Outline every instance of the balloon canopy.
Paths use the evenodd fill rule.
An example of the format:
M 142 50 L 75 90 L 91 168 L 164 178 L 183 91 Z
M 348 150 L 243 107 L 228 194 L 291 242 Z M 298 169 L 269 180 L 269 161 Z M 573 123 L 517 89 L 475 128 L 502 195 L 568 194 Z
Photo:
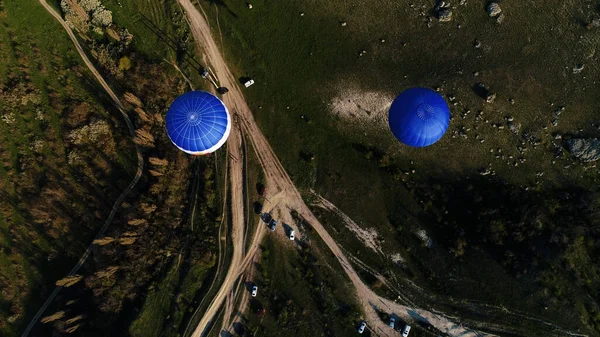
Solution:
M 224 144 L 230 132 L 231 126 L 231 119 L 228 110 L 221 100 L 212 94 L 207 92 L 199 91 L 192 91 L 184 94 L 175 99 L 171 105 L 166 115 L 166 128 L 168 136 L 175 146 L 186 153 L 194 155 L 202 155 L 214 152 Z
M 450 116 L 449 108 L 443 97 L 431 89 L 425 88 L 411 88 L 401 93 L 393 102 L 389 111 L 389 124 L 392 132 L 398 140 L 407 145 L 415 147 L 423 147 L 428 146 L 438 141 L 445 133 L 449 124 Z

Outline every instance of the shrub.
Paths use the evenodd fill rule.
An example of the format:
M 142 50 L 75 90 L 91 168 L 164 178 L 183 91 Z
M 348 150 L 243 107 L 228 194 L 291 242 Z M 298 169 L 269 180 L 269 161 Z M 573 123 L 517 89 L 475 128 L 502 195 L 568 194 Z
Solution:
M 119 68 L 123 71 L 129 70 L 131 67 L 131 62 L 129 58 L 125 56 L 119 60 Z

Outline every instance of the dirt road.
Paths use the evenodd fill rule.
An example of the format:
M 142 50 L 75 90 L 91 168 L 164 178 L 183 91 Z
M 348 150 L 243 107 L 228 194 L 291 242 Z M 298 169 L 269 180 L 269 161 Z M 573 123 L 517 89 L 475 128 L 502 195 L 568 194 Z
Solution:
M 281 193 L 283 196 L 277 206 L 282 212 L 289 212 L 294 209 L 313 227 L 337 258 L 356 289 L 357 296 L 360 300 L 372 330 L 378 333 L 385 332 L 388 336 L 390 331 L 386 324 L 379 319 L 375 312 L 374 307 L 381 307 L 389 312 L 393 312 L 405 318 L 426 320 L 440 330 L 454 336 L 487 336 L 485 334 L 469 330 L 441 315 L 418 309 L 405 307 L 378 296 L 363 283 L 340 248 L 308 208 L 264 136 L 254 120 L 253 116 L 233 75 L 229 70 L 211 34 L 210 28 L 206 19 L 192 4 L 189 0 L 178 0 L 185 12 L 196 41 L 205 54 L 207 60 L 213 68 L 222 86 L 229 88 L 229 93 L 224 96 L 224 101 L 231 111 L 238 116 L 242 128 L 248 136 L 252 143 L 265 174 L 266 184 L 271 195 Z M 218 298 L 205 314 L 193 335 L 197 337 L 201 336 L 207 325 L 215 316 L 221 304 L 225 293 L 229 292 L 234 284 L 225 282 L 215 298 Z M 239 265 L 236 260 L 231 265 Z M 252 254 L 246 254 L 248 260 Z
M 61 24 L 73 42 L 80 56 L 90 71 L 98 81 L 110 97 L 114 104 L 122 115 L 126 123 L 127 127 L 132 139 L 135 137 L 135 131 L 123 105 L 117 96 L 108 85 L 89 59 L 70 28 L 58 13 L 43 0 L 39 0 L 40 4 Z M 94 239 L 100 239 L 104 234 L 112 222 L 115 215 L 125 197 L 129 194 L 142 176 L 144 163 L 142 153 L 139 147 L 135 145 L 138 163 L 136 174 L 130 183 L 115 202 L 106 220 Z M 44 312 L 61 290 L 63 287 L 56 287 L 49 297 L 36 313 L 20 337 L 27 337 Z M 78 262 L 66 276 L 71 276 L 77 273 L 92 251 L 94 244 L 90 243 L 86 250 L 80 258 Z

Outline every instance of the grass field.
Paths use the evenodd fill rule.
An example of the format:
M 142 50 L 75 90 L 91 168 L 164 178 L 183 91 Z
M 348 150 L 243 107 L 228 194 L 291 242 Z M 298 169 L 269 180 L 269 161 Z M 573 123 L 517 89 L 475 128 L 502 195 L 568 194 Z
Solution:
M 483 2 L 453 7 L 454 20 L 443 24 L 432 18 L 433 4 L 427 1 L 400 2 L 354 3 L 340 1 L 303 3 L 256 1 L 249 10 L 244 2 L 199 2 L 212 20 L 215 35 L 224 42 L 225 55 L 237 76 L 251 76 L 257 83 L 244 91 L 256 119 L 296 184 L 305 189 L 309 201 L 308 187 L 316 190 L 362 226 L 375 228 L 384 241 L 381 247 L 386 254 L 399 253 L 407 261 L 402 269 L 373 254 L 339 221 L 320 211 L 328 229 L 350 253 L 380 272 L 389 272 L 416 282 L 442 298 L 454 298 L 498 304 L 522 312 L 532 312 L 570 328 L 595 325 L 586 318 L 596 304 L 569 300 L 583 297 L 588 291 L 582 283 L 555 279 L 571 295 L 555 297 L 539 272 L 550 266 L 531 267 L 534 271 L 526 275 L 509 271 L 485 241 L 472 245 L 461 259 L 453 257 L 443 235 L 444 206 L 422 193 L 424 189 L 450 190 L 469 183 L 469 177 L 476 186 L 507 186 L 516 190 L 524 188 L 550 194 L 565 188 L 581 187 L 596 195 L 598 178 L 594 165 L 576 162 L 567 154 L 554 156 L 563 147 L 555 135 L 598 137 L 596 113 L 599 109 L 595 44 L 600 38 L 599 30 L 585 30 L 585 24 L 597 13 L 593 6 L 558 1 L 542 4 L 527 2 L 501 4 L 507 19 L 500 25 L 487 16 Z M 384 115 L 376 115 L 386 100 L 411 86 L 437 87 L 450 103 L 453 120 L 446 136 L 436 145 L 421 150 L 399 145 L 387 130 Z M 494 103 L 486 103 L 472 88 L 480 82 L 498 95 Z M 423 247 L 415 232 L 423 227 L 438 245 L 431 249 Z M 335 100 L 352 103 L 345 106 L 354 116 L 333 114 Z M 506 121 L 509 116 L 522 125 L 518 135 L 509 132 Z M 488 167 L 496 172 L 491 179 L 477 179 L 479 170 Z M 555 111 L 565 106 L 557 127 L 552 125 Z M 574 75 L 571 68 L 585 63 L 584 73 Z M 368 93 L 376 93 L 379 101 L 370 103 Z M 572 308 L 565 316 L 564 306 Z
M 598 137 L 598 54 L 599 30 L 585 30 L 585 24 L 599 14 L 592 1 L 501 2 L 506 18 L 500 25 L 486 15 L 484 2 L 472 2 L 453 8 L 453 22 L 441 23 L 432 17 L 433 2 L 424 0 L 365 3 L 346 1 L 313 2 L 253 1 L 251 11 L 243 1 L 198 1 L 207 12 L 235 76 L 251 76 L 257 83 L 244 91 L 248 102 L 270 143 L 308 202 L 314 200 L 309 188 L 328 199 L 362 227 L 376 229 L 384 256 L 374 254 L 331 213 L 312 206 L 328 230 L 353 258 L 405 286 L 407 279 L 426 289 L 427 294 L 414 293 L 412 301 L 426 306 L 433 301 L 448 313 L 476 321 L 479 315 L 495 315 L 472 308 L 481 302 L 529 314 L 596 336 L 600 330 L 598 298 L 597 246 L 591 238 L 597 237 L 593 221 L 570 215 L 572 202 L 552 197 L 572 188 L 582 188 L 597 198 L 598 175 L 594 165 L 575 162 L 566 154 L 553 155 L 561 146 L 555 135 Z M 121 123 L 110 110 L 94 79 L 83 68 L 66 34 L 35 0 L 1 1 L 0 30 L 0 84 L 7 87 L 26 82 L 42 97 L 39 103 L 25 104 L 12 125 L 0 121 L 0 189 L 13 206 L 28 184 L 9 182 L 27 173 L 23 165 L 27 158 L 42 157 L 47 161 L 30 163 L 41 176 L 75 178 L 67 163 L 65 116 L 60 114 L 74 101 L 88 103 L 95 115 L 108 120 L 122 134 Z M 315 239 L 311 249 L 282 246 L 267 237 L 259 270 L 260 304 L 269 310 L 261 319 L 251 312 L 241 320 L 247 328 L 266 336 L 327 334 L 350 336 L 361 315 L 330 253 Z M 29 314 L 22 306 L 36 309 L 40 284 L 52 284 L 56 271 L 63 273 L 89 240 L 58 230 L 41 235 L 23 210 L 0 204 L 0 276 L 9 284 L 23 284 L 15 289 L 5 288 L 0 296 L 0 335 L 15 336 Z M 195 84 L 203 85 L 185 50 L 195 50 L 178 4 L 162 0 L 137 1 L 106 0 L 102 3 L 113 12 L 114 21 L 134 34 L 132 53 L 149 62 L 176 62 Z M 172 262 L 146 295 L 139 315 L 129 330 L 131 336 L 178 335 L 196 304 L 212 263 L 191 266 Z M 453 120 L 446 136 L 432 147 L 418 150 L 401 146 L 392 138 L 385 123 L 385 107 L 396 94 L 412 86 L 437 87 L 451 104 Z M 535 219 L 546 233 L 530 241 L 538 255 L 512 241 L 507 249 L 489 242 L 515 229 L 512 216 L 487 238 L 490 226 L 461 209 L 479 209 L 481 203 L 471 196 L 473 190 L 487 200 L 499 195 L 552 208 L 552 217 Z M 112 176 L 124 180 L 132 171 L 131 145 L 118 147 Z M 262 181 L 250 145 L 248 149 L 248 206 L 254 201 L 256 183 Z M 82 213 L 90 203 L 73 181 L 67 187 L 76 192 L 75 203 L 63 207 Z M 536 335 L 535 325 L 499 314 L 497 319 L 507 325 L 526 326 L 526 335 Z M 480 82 L 498 95 L 494 103 L 488 104 L 472 90 Z M 459 257 L 452 240 L 462 228 L 469 243 Z M 86 171 L 91 186 L 110 180 L 98 168 Z M 508 115 L 523 125 L 518 135 L 511 133 L 505 123 Z M 427 249 L 415 233 L 425 229 L 435 244 Z M 36 154 L 30 144 L 41 137 L 52 143 Z M 192 224 L 209 232 L 212 219 L 198 219 Z M 213 181 L 222 182 L 224 160 L 220 159 Z M 489 166 L 496 175 L 479 179 L 478 170 Z M 561 241 L 568 247 L 553 260 L 556 251 L 541 246 L 557 247 Z M 552 126 L 555 110 L 564 105 L 558 126 Z M 391 254 L 399 254 L 404 260 L 401 267 L 390 261 Z M 585 63 L 584 72 L 574 75 L 572 68 Z M 36 120 L 37 109 L 42 109 L 46 120 Z M 372 278 L 367 270 L 360 273 L 368 284 Z M 348 114 L 334 114 L 337 103 Z M 390 290 L 376 289 L 385 296 L 395 296 Z M 517 202 L 499 202 L 521 210 Z M 82 232 L 92 231 L 94 224 L 86 224 Z M 549 231 L 558 234 L 548 245 Z M 531 266 L 521 261 L 534 256 Z M 429 335 L 417 328 L 413 335 Z M 47 255 L 61 257 L 48 262 Z

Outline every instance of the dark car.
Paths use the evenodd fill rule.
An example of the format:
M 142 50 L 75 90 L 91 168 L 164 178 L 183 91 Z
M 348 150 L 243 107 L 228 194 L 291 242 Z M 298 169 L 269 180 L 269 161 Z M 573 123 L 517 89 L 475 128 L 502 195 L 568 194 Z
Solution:
M 267 224 L 271 223 L 272 217 L 269 213 L 262 213 L 261 216 L 262 221 L 266 223 Z
M 272 218 L 269 224 L 269 227 L 271 231 L 274 231 L 276 227 L 277 223 L 278 222 L 273 219 Z

